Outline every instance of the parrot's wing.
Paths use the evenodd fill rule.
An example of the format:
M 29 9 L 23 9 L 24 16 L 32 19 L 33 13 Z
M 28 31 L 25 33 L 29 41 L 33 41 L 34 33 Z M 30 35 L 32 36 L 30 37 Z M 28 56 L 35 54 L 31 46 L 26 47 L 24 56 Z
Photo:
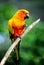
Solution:
M 9 20 L 8 25 L 8 29 L 11 34 L 14 34 L 14 28 L 12 26 L 12 22 L 13 21 Z

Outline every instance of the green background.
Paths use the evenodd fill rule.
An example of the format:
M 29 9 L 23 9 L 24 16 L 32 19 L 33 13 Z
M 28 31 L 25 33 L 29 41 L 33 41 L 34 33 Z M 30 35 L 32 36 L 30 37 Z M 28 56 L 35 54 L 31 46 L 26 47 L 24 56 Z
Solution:
M 26 9 L 30 11 L 30 16 L 28 20 L 26 21 L 27 27 L 33 22 L 39 18 L 42 20 L 25 36 L 24 37 L 21 42 L 20 45 L 20 61 L 19 65 L 44 65 L 44 1 L 42 0 L 43 1 L 39 0 L 1 0 L 0 3 L 0 62 L 1 60 L 10 46 L 11 46 L 11 41 L 9 37 L 8 28 L 8 21 L 14 14 L 18 9 L 22 9 L 22 8 Z M 13 58 L 14 60 L 14 52 L 12 52 L 10 56 L 6 62 L 5 65 L 15 65 Z

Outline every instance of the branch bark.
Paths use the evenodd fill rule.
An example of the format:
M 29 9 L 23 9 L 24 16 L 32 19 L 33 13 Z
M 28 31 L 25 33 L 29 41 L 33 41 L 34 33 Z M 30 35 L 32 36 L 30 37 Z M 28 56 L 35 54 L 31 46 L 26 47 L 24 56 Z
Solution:
M 11 53 L 14 48 L 18 43 L 20 40 L 20 38 L 17 38 L 7 51 L 5 55 L 2 60 L 1 59 L 0 65 L 4 65 Z M 25 31 L 21 36 L 22 39 L 34 26 L 40 21 L 40 17 L 39 19 L 32 23 Z

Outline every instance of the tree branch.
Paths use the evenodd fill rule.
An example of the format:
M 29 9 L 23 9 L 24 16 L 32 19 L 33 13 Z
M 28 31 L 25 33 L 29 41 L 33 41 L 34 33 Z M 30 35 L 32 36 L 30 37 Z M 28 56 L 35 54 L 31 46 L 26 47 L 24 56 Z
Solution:
M 1 59 L 0 65 L 4 65 L 10 55 L 12 51 L 18 43 L 20 40 L 20 38 L 17 38 L 14 42 L 9 48 L 6 53 L 2 60 Z M 25 31 L 21 36 L 22 39 L 34 26 L 40 21 L 40 17 L 39 19 L 32 23 Z

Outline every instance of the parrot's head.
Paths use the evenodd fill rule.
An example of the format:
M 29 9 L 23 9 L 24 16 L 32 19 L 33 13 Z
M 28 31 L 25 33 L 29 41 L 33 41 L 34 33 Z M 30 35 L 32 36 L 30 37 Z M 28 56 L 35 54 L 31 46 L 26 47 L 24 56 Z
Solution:
M 16 13 L 16 17 L 21 20 L 25 20 L 29 18 L 29 13 L 30 15 L 29 11 L 28 11 L 24 9 L 20 9 L 22 10 L 18 10 Z

